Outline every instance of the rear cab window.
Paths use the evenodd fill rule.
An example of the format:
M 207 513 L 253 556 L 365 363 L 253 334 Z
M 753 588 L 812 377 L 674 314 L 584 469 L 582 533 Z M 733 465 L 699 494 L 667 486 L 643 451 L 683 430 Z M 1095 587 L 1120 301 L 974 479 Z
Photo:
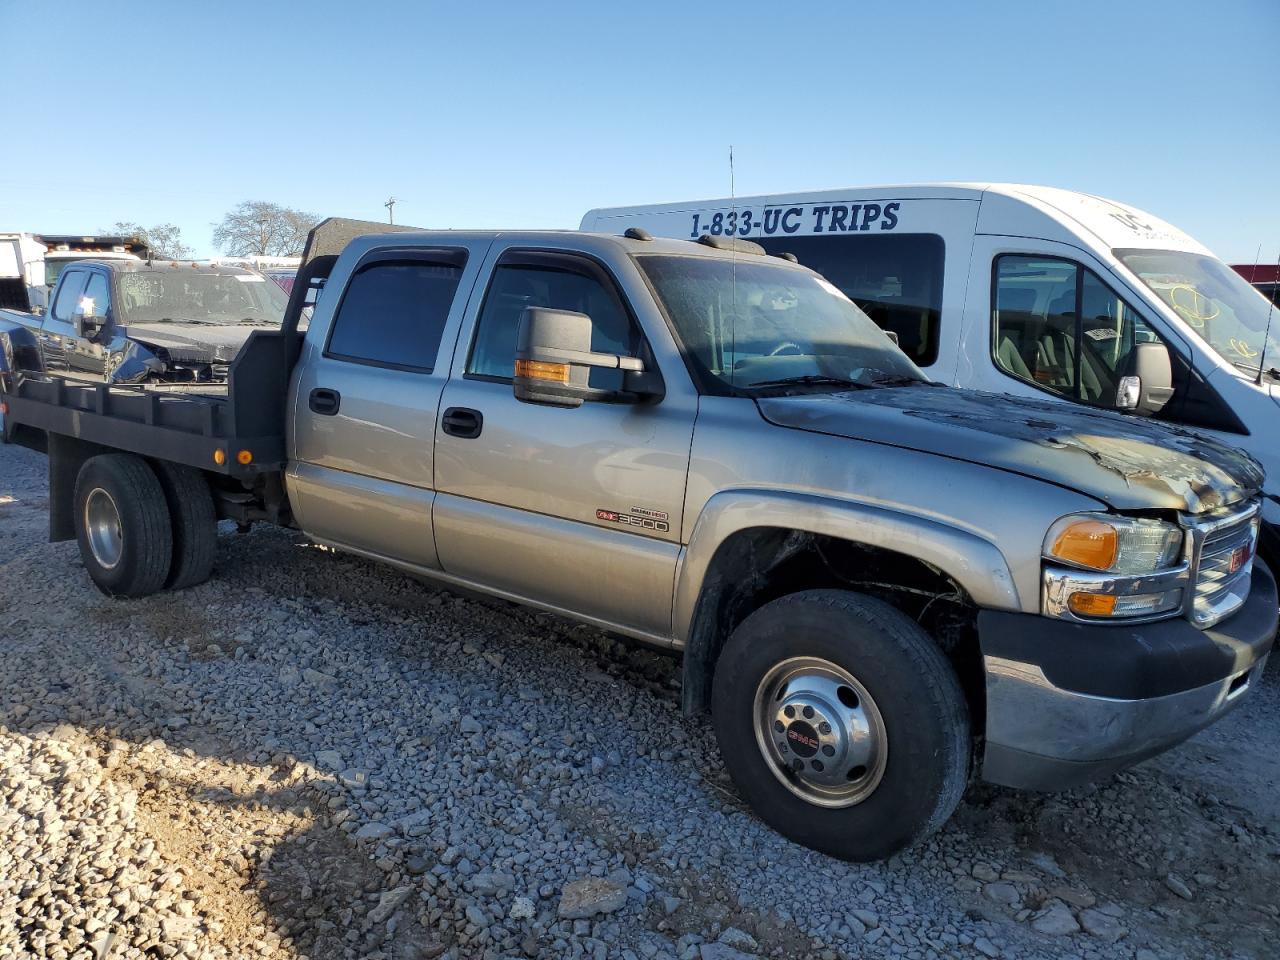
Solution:
M 332 321 L 324 356 L 339 360 L 420 372 L 434 371 L 441 340 L 465 264 L 465 251 L 423 255 L 398 255 L 360 265 L 346 285 Z

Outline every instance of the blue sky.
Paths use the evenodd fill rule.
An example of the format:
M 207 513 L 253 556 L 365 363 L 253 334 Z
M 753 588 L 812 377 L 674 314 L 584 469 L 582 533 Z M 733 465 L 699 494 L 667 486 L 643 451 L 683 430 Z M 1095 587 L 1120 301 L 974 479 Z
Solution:
M 268 200 L 328 215 L 382 219 L 387 196 L 398 196 L 397 221 L 432 227 L 573 227 L 590 207 L 727 195 L 727 147 L 735 145 L 738 194 L 928 180 L 1009 180 L 1074 188 L 1131 203 L 1176 223 L 1228 260 L 1276 259 L 1280 243 L 1280 0 L 1076 0 L 1068 3 L 994 2 L 694 3 L 388 3 L 309 3 L 239 2 L 118 4 L 0 0 L 0 39 L 10 114 L 0 175 L 0 230 L 90 232 L 119 220 L 176 223 L 200 255 L 212 254 L 211 225 L 240 200 Z

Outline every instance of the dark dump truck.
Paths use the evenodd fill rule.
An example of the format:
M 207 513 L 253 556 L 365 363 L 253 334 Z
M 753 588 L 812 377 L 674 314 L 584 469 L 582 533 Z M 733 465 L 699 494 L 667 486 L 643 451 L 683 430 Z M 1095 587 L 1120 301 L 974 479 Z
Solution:
M 847 859 L 885 858 L 946 822 L 972 776 L 1019 788 L 1051 789 L 1096 779 L 1174 745 L 1236 707 L 1260 678 L 1277 624 L 1276 582 L 1256 555 L 1262 470 L 1245 453 L 1190 433 L 1103 412 L 934 385 L 861 310 L 818 274 L 740 239 L 656 240 L 643 233 L 405 231 L 332 219 L 313 230 L 281 329 L 256 329 L 232 363 L 224 396 L 79 380 L 42 368 L 40 347 L 29 330 L 0 331 L 0 394 L 9 438 L 49 454 L 51 540 L 77 539 L 87 574 L 107 595 L 136 597 L 195 584 L 212 574 L 218 518 L 292 525 L 314 540 L 451 584 L 553 611 L 682 655 L 684 709 L 715 735 L 735 784 L 762 818 L 793 840 Z

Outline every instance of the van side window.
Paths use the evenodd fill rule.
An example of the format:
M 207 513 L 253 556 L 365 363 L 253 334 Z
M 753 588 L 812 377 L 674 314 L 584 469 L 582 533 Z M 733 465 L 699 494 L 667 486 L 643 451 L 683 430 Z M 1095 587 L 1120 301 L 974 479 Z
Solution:
M 358 270 L 347 284 L 336 312 L 324 355 L 337 359 L 431 373 L 435 364 L 443 331 L 462 273 L 462 266 L 458 263 L 406 259 L 376 261 Z
M 881 328 L 896 333 L 900 347 L 919 367 L 934 364 L 938 355 L 945 250 L 942 237 L 932 234 L 894 234 L 881 236 L 852 236 L 752 237 L 770 253 L 792 253 L 804 265 L 825 276 L 875 321 Z
M 561 309 L 587 314 L 592 320 L 592 347 L 594 351 L 636 356 L 641 342 L 639 332 L 611 281 L 592 263 L 554 254 L 521 254 L 496 268 L 482 306 L 466 371 L 469 376 L 505 380 L 513 378 L 514 358 L 519 322 L 524 309 L 529 306 Z M 593 368 L 589 383 L 599 389 L 621 389 L 621 371 Z
M 81 270 L 67 270 L 60 286 L 51 312 L 54 319 L 70 322 L 84 286 L 87 271 Z
M 1161 341 L 1157 334 L 1124 300 L 1113 292 L 1095 273 L 1074 262 L 1058 258 L 1003 254 L 995 259 L 993 299 L 993 358 L 999 370 L 1054 394 L 1093 404 L 1114 407 L 1120 378 L 1126 375 L 1136 343 Z

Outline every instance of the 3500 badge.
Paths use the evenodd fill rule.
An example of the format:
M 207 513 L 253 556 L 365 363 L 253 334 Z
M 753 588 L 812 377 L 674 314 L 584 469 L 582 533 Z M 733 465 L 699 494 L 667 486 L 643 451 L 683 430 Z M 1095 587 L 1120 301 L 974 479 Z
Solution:
M 667 513 L 663 512 L 650 510 L 646 508 L 633 507 L 631 514 L 602 508 L 596 510 L 596 518 L 602 521 L 617 523 L 655 532 L 665 533 L 670 531 Z

